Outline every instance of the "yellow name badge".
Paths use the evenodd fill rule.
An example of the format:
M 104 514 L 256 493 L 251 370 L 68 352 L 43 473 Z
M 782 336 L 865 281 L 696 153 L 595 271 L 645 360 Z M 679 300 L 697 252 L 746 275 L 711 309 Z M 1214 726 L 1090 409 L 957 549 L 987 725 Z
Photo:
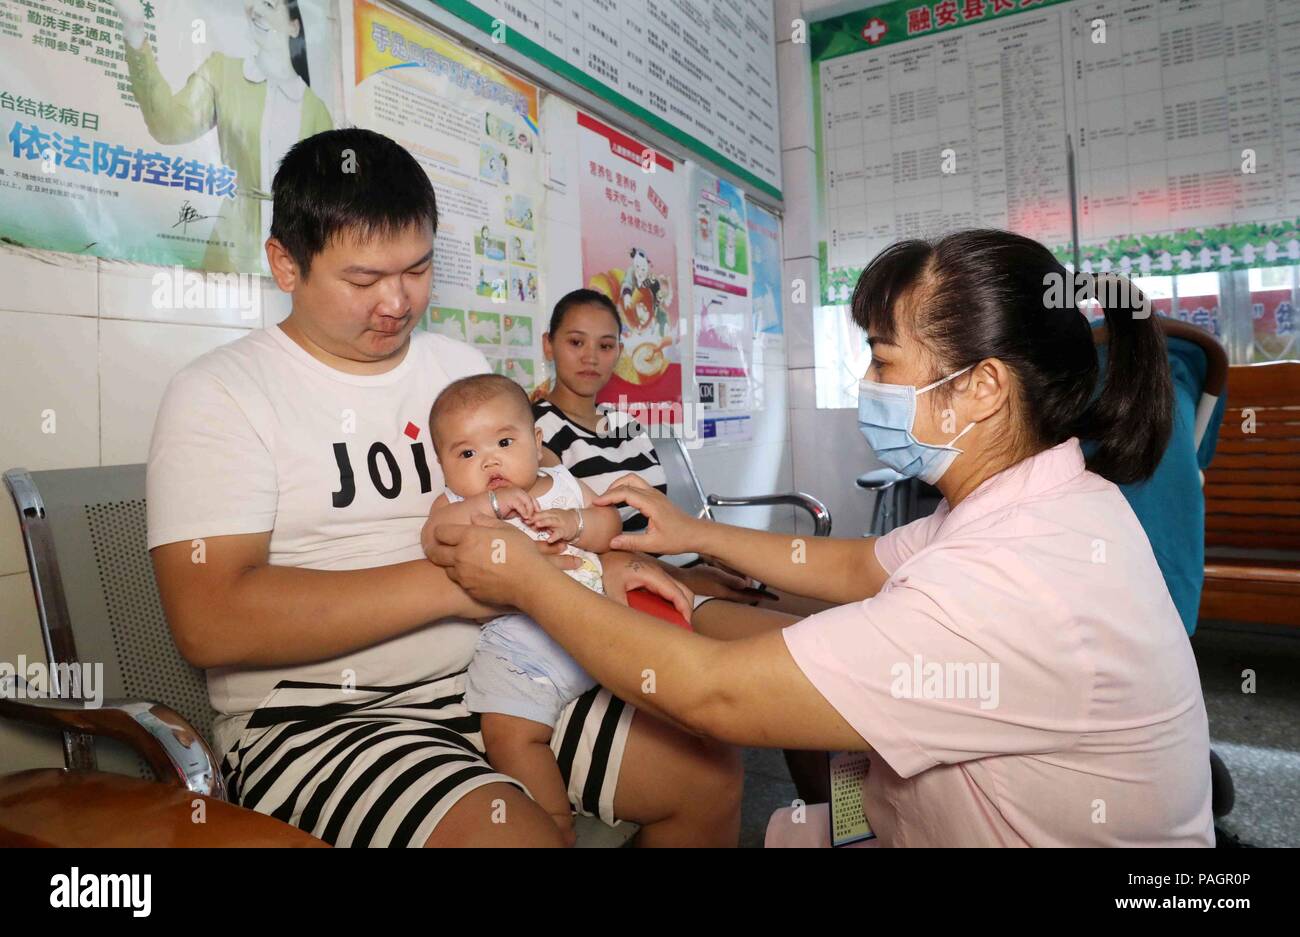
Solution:
M 874 838 L 876 834 L 871 829 L 864 810 L 863 799 L 863 786 L 869 766 L 869 759 L 866 753 L 860 752 L 829 753 L 830 793 L 830 831 L 832 846 L 841 846 Z

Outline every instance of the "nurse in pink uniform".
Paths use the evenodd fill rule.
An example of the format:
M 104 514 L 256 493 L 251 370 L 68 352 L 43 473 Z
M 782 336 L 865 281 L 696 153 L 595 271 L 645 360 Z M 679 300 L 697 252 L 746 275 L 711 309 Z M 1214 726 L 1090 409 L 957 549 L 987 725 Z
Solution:
M 521 534 L 482 526 L 441 528 L 430 556 L 479 600 L 517 607 L 536 620 L 600 682 L 625 700 L 704 735 L 741 745 L 867 752 L 864 809 L 883 846 L 1212 846 L 1207 722 L 1195 660 L 1147 539 L 1117 485 L 1150 476 L 1171 431 L 1172 396 L 1163 341 L 1154 321 L 1139 308 L 1106 308 L 1111 366 L 1099 396 L 1097 356 L 1065 270 L 1041 244 L 1003 231 L 964 231 L 935 242 L 901 241 L 874 259 L 858 282 L 851 310 L 872 343 L 872 366 L 860 389 L 859 426 L 882 463 L 936 485 L 946 498 L 935 514 L 879 538 L 797 538 L 692 519 L 633 476 L 607 491 L 598 503 L 630 503 L 650 520 L 645 535 L 624 535 L 614 547 L 670 554 L 695 550 L 779 589 L 824 600 L 837 606 L 802 620 L 744 607 L 724 639 L 681 630 L 587 591 L 549 564 Z M 823 806 L 777 812 L 768 829 L 768 844 L 824 845 L 829 839 Z M 844 464 L 845 484 L 865 466 Z

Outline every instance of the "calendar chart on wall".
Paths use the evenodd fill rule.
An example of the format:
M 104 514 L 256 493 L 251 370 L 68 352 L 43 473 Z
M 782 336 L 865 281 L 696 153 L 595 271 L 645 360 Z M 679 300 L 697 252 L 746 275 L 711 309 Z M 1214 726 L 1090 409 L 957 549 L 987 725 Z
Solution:
M 779 199 L 781 184 L 773 0 L 474 0 L 433 0 L 436 4 L 477 27 L 495 42 L 503 42 L 559 75 L 592 92 L 701 157 L 730 172 L 760 192 Z
M 1141 274 L 1199 272 L 1298 262 L 1300 250 L 1300 0 L 1046 0 L 1031 4 L 974 0 L 924 4 L 904 0 L 812 24 L 810 32 L 817 122 L 823 302 L 845 302 L 862 268 L 877 252 L 900 238 L 980 225 L 1011 229 L 1045 243 L 1065 263 L 1074 259 L 1068 149 L 1073 148 L 1080 258 L 1084 269 Z

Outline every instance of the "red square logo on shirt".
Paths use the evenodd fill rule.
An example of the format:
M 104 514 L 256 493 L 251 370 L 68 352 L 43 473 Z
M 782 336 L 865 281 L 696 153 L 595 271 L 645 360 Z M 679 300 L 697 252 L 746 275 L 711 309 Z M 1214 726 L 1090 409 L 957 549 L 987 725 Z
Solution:
M 406 435 L 413 440 L 418 439 L 420 430 L 413 422 L 408 421 L 404 430 L 405 435 Z

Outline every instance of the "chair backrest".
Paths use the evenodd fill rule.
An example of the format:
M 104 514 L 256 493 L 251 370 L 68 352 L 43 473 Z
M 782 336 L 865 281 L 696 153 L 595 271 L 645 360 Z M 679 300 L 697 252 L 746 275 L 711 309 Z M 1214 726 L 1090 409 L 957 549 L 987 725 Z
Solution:
M 210 739 L 213 719 L 204 673 L 181 658 L 165 619 L 146 546 L 145 469 L 144 464 L 5 474 L 15 499 L 33 578 L 37 584 L 38 610 L 45 646 L 57 663 L 73 663 L 62 658 L 74 654 L 77 662 L 103 665 L 103 697 L 139 699 L 165 703 L 186 718 L 206 739 Z M 96 738 L 95 750 L 100 769 L 152 778 L 150 767 L 129 749 L 109 739 Z
M 1210 546 L 1239 547 L 1267 550 L 1300 550 L 1300 361 L 1231 366 L 1228 377 L 1227 407 L 1214 460 L 1206 471 L 1206 543 Z
M 696 517 L 708 517 L 713 520 L 713 514 L 706 501 L 706 494 L 692 464 L 688 450 L 682 440 L 674 437 L 651 439 L 655 452 L 664 469 L 667 480 L 669 498 L 682 511 Z

